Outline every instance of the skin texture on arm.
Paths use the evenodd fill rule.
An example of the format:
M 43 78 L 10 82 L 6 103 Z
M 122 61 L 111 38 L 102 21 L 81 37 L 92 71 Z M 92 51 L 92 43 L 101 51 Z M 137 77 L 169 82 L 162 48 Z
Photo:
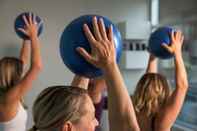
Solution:
M 149 55 L 148 65 L 146 71 L 146 73 L 157 73 L 158 71 L 157 62 L 158 62 L 156 57 L 152 54 Z
M 155 127 L 157 131 L 163 131 L 168 130 L 171 128 L 175 121 L 181 109 L 188 89 L 188 84 L 187 75 L 183 60 L 182 55 L 182 51 L 181 51 L 183 43 L 183 38 L 184 40 L 182 33 L 179 31 L 175 32 L 177 33 L 172 32 L 171 36 L 172 40 L 172 44 L 169 46 L 164 45 L 164 49 L 165 48 L 169 51 L 174 54 L 175 71 L 175 75 L 176 87 L 174 91 L 172 93 L 169 99 L 164 107 L 160 112 L 161 112 L 156 119 L 156 122 Z
M 88 88 L 89 78 L 87 78 L 83 76 L 75 75 L 71 83 L 71 86 L 78 87 L 85 89 L 87 89 Z
M 29 61 L 30 47 L 30 42 L 27 40 L 23 40 L 22 45 L 22 47 L 20 51 L 20 58 L 25 66 L 26 65 L 27 65 Z
M 37 35 L 37 29 L 38 29 L 37 25 L 35 21 L 35 16 L 31 16 L 33 15 L 31 13 L 27 19 L 24 15 L 23 18 L 25 22 L 26 26 L 26 28 L 24 29 L 18 29 L 27 35 L 28 36 L 29 36 L 31 43 L 31 62 L 30 67 L 27 72 L 24 76 L 19 82 L 16 86 L 9 90 L 7 94 L 6 95 L 6 101 L 10 106 L 11 102 L 13 104 L 17 104 L 20 100 L 25 94 L 32 86 L 32 81 L 36 79 L 42 67 L 42 63 L 40 51 L 40 44 Z M 23 55 L 25 56 L 24 53 Z M 25 44 L 27 44 L 26 42 Z
M 105 81 L 103 77 L 98 77 L 100 78 L 90 79 L 88 86 L 88 93 L 92 100 L 94 104 L 96 104 L 100 103 L 100 102 L 102 98 L 103 93 L 107 87 L 106 88 L 106 84 Z
M 27 67 L 29 63 L 30 49 L 30 44 L 31 44 L 29 40 L 23 40 L 22 45 L 22 47 L 20 51 L 20 56 L 19 57 L 23 63 L 23 68 L 25 74 L 28 69 L 27 68 Z
M 109 117 L 110 131 L 138 131 L 139 127 L 137 121 L 133 106 L 125 85 L 122 77 L 118 67 L 116 63 L 115 56 L 115 50 L 113 36 L 112 25 L 109 29 L 109 33 L 107 35 L 106 30 L 104 24 L 103 19 L 99 19 L 99 21 L 98 22 L 96 17 L 93 18 L 93 25 L 95 38 L 85 23 L 84 27 L 84 31 L 94 53 L 95 54 L 90 54 L 86 52 L 83 48 L 77 48 L 77 49 L 82 56 L 90 63 L 103 70 L 104 74 L 104 77 L 108 88 L 108 101 Z

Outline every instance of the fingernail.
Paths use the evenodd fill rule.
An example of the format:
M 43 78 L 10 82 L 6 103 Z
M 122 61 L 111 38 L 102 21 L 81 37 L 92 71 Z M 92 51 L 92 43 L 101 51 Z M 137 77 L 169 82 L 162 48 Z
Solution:
M 103 18 L 98 19 L 102 22 L 103 22 Z
M 81 47 L 77 47 L 76 50 L 79 51 Z
M 95 20 L 97 20 L 97 17 L 95 16 L 92 18 Z
M 110 26 L 111 29 L 113 29 L 112 23 Z
M 86 25 L 85 23 L 83 26 L 84 29 L 87 29 L 88 27 L 87 23 Z

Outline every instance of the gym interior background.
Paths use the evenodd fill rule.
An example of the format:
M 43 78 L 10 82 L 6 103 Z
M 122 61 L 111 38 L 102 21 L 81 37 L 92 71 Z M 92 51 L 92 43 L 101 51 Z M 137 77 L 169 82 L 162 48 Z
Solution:
M 122 59 L 120 63 L 120 67 L 130 94 L 132 94 L 137 81 L 144 72 L 147 58 L 148 57 L 144 49 L 144 45 L 146 46 L 149 35 L 157 26 L 168 25 L 180 29 L 184 32 L 185 38 L 184 59 L 187 69 L 190 84 L 190 88 L 182 111 L 178 119 L 173 128 L 173 131 L 197 131 L 197 119 L 196 115 L 197 109 L 197 35 L 197 0 L 117 0 L 50 0 L 0 0 L 0 57 L 7 56 L 15 56 L 19 55 L 19 50 L 22 42 L 14 32 L 14 19 L 21 13 L 27 11 L 32 11 L 41 17 L 44 22 L 44 30 L 40 37 L 42 54 L 44 66 L 44 69 L 38 79 L 34 83 L 32 91 L 25 97 L 25 102 L 29 107 L 28 112 L 29 116 L 28 123 L 28 127 L 32 126 L 31 115 L 31 108 L 34 100 L 39 92 L 50 85 L 65 84 L 69 84 L 73 77 L 73 75 L 62 62 L 59 51 L 60 36 L 67 24 L 76 17 L 87 14 L 96 14 L 105 16 L 111 19 L 120 29 L 124 43 L 124 50 L 122 55 Z M 169 79 L 173 86 L 174 81 L 172 60 L 167 60 L 163 61 L 159 61 L 159 71 L 163 72 Z M 108 131 L 107 118 L 107 111 L 104 112 L 102 119 L 102 123 L 101 121 L 103 131 Z

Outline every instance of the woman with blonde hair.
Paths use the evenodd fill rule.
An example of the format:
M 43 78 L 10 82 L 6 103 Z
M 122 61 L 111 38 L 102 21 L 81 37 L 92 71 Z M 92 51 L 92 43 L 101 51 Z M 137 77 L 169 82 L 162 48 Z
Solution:
M 78 76 L 73 79 L 72 86 L 56 86 L 50 87 L 41 92 L 37 98 L 33 106 L 33 111 L 34 127 L 30 130 L 35 131 L 94 131 L 96 126 L 99 124 L 95 117 L 95 110 L 91 99 L 88 95 L 86 90 L 78 87 L 87 87 L 89 79 Z M 110 131 L 139 131 L 139 130 L 133 107 L 128 93 L 118 67 L 116 63 L 115 55 L 115 51 L 112 27 L 111 26 L 109 30 L 107 35 L 103 20 L 104 19 L 99 19 L 99 22 L 95 16 L 93 19 L 94 35 L 90 32 L 89 28 L 85 23 L 84 27 L 84 31 L 88 40 L 91 45 L 94 55 L 88 53 L 81 47 L 77 48 L 77 51 L 90 63 L 97 67 L 102 69 L 104 73 L 104 77 L 108 88 L 109 117 Z
M 132 97 L 137 118 L 141 131 L 169 131 L 174 123 L 182 107 L 187 91 L 188 87 L 188 83 L 187 76 L 182 56 L 182 50 L 181 52 L 183 41 L 183 37 L 181 32 L 177 31 L 176 33 L 172 32 L 171 36 L 172 42 L 170 46 L 163 44 L 163 47 L 169 51 L 174 54 L 175 72 L 175 79 L 176 85 L 175 89 L 171 92 L 166 78 L 162 75 L 157 72 L 157 61 L 156 57 L 151 54 L 150 55 L 149 61 L 146 73 L 141 78 L 137 84 L 137 86 L 133 96 Z
M 18 29 L 21 31 L 26 34 L 30 38 L 31 42 L 29 44 L 27 40 L 24 40 L 22 49 L 21 50 L 20 58 L 19 59 L 14 57 L 5 57 L 0 60 L 0 131 L 25 131 L 26 126 L 27 114 L 22 104 L 22 99 L 25 94 L 31 89 L 33 80 L 35 80 L 37 77 L 41 69 L 42 65 L 40 53 L 39 41 L 37 35 L 37 25 L 36 25 L 34 16 L 30 15 L 27 19 L 24 15 L 23 18 L 26 25 L 25 29 Z M 24 71 L 23 70 L 24 66 L 27 64 L 28 56 L 30 48 L 29 46 L 31 46 L 31 65 L 27 72 L 22 76 Z

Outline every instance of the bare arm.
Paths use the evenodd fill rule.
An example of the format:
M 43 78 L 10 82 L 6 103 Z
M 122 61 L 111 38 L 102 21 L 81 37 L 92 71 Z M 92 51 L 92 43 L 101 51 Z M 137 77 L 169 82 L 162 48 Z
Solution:
M 30 49 L 30 44 L 28 40 L 23 40 L 22 47 L 20 53 L 20 58 L 25 66 L 26 65 L 27 65 L 29 61 Z
M 146 73 L 157 73 L 158 71 L 157 62 L 158 62 L 156 57 L 152 54 L 150 54 L 148 64 L 146 71 Z
M 94 104 L 97 104 L 101 102 L 103 93 L 107 87 L 105 81 L 106 80 L 102 77 L 98 77 L 100 78 L 91 79 L 88 86 L 88 93 L 92 100 Z
M 131 99 L 130 98 L 123 79 L 119 70 L 118 66 L 116 64 L 114 65 L 110 65 L 109 67 L 105 68 L 105 77 L 108 88 L 108 103 L 109 115 L 110 131 L 139 131 L 139 127 L 137 121 L 136 116 Z
M 29 63 L 30 49 L 30 41 L 28 40 L 23 40 L 22 47 L 20 51 L 20 56 L 19 57 L 23 63 L 23 73 L 26 73 L 28 69 L 27 66 Z
M 172 45 L 169 47 L 164 47 L 167 49 L 173 53 L 174 53 L 175 59 L 174 57 L 175 69 L 175 73 L 176 87 L 168 101 L 166 105 L 161 112 L 163 112 L 158 116 L 157 120 L 160 121 L 155 125 L 158 125 L 158 131 L 163 131 L 163 130 L 171 128 L 177 117 L 181 109 L 187 92 L 188 86 L 187 74 L 186 71 L 183 60 L 182 55 L 181 46 L 182 48 L 183 38 L 182 33 L 179 31 L 175 33 L 177 34 L 172 33 Z
M 94 50 L 95 55 L 91 55 L 86 52 L 83 48 L 78 48 L 79 53 L 89 62 L 94 65 L 100 68 L 104 71 L 104 75 L 108 89 L 108 93 L 109 113 L 109 117 L 110 131 L 138 131 L 139 129 L 135 114 L 132 103 L 121 75 L 115 59 L 115 51 L 112 27 L 112 25 L 109 30 L 109 34 L 107 36 L 105 29 L 104 24 L 102 19 L 100 19 L 98 24 L 97 25 L 97 20 L 94 16 L 93 23 L 95 38 L 92 34 L 89 29 L 87 25 L 84 25 L 84 30 L 87 37 L 91 45 L 91 49 Z
M 79 87 L 82 88 L 87 89 L 88 88 L 89 78 L 87 78 L 83 76 L 75 75 L 72 81 L 71 86 Z
M 40 44 L 37 35 L 37 27 L 35 22 L 31 15 L 30 14 L 28 21 L 27 19 L 24 15 L 24 20 L 26 25 L 26 29 L 20 29 L 21 31 L 30 37 L 31 43 L 31 65 L 29 70 L 28 71 L 19 83 L 14 87 L 7 93 L 6 98 L 7 103 L 11 103 L 16 104 L 25 94 L 32 86 L 33 79 L 34 80 L 35 80 L 42 67 L 42 64 L 40 50 Z

